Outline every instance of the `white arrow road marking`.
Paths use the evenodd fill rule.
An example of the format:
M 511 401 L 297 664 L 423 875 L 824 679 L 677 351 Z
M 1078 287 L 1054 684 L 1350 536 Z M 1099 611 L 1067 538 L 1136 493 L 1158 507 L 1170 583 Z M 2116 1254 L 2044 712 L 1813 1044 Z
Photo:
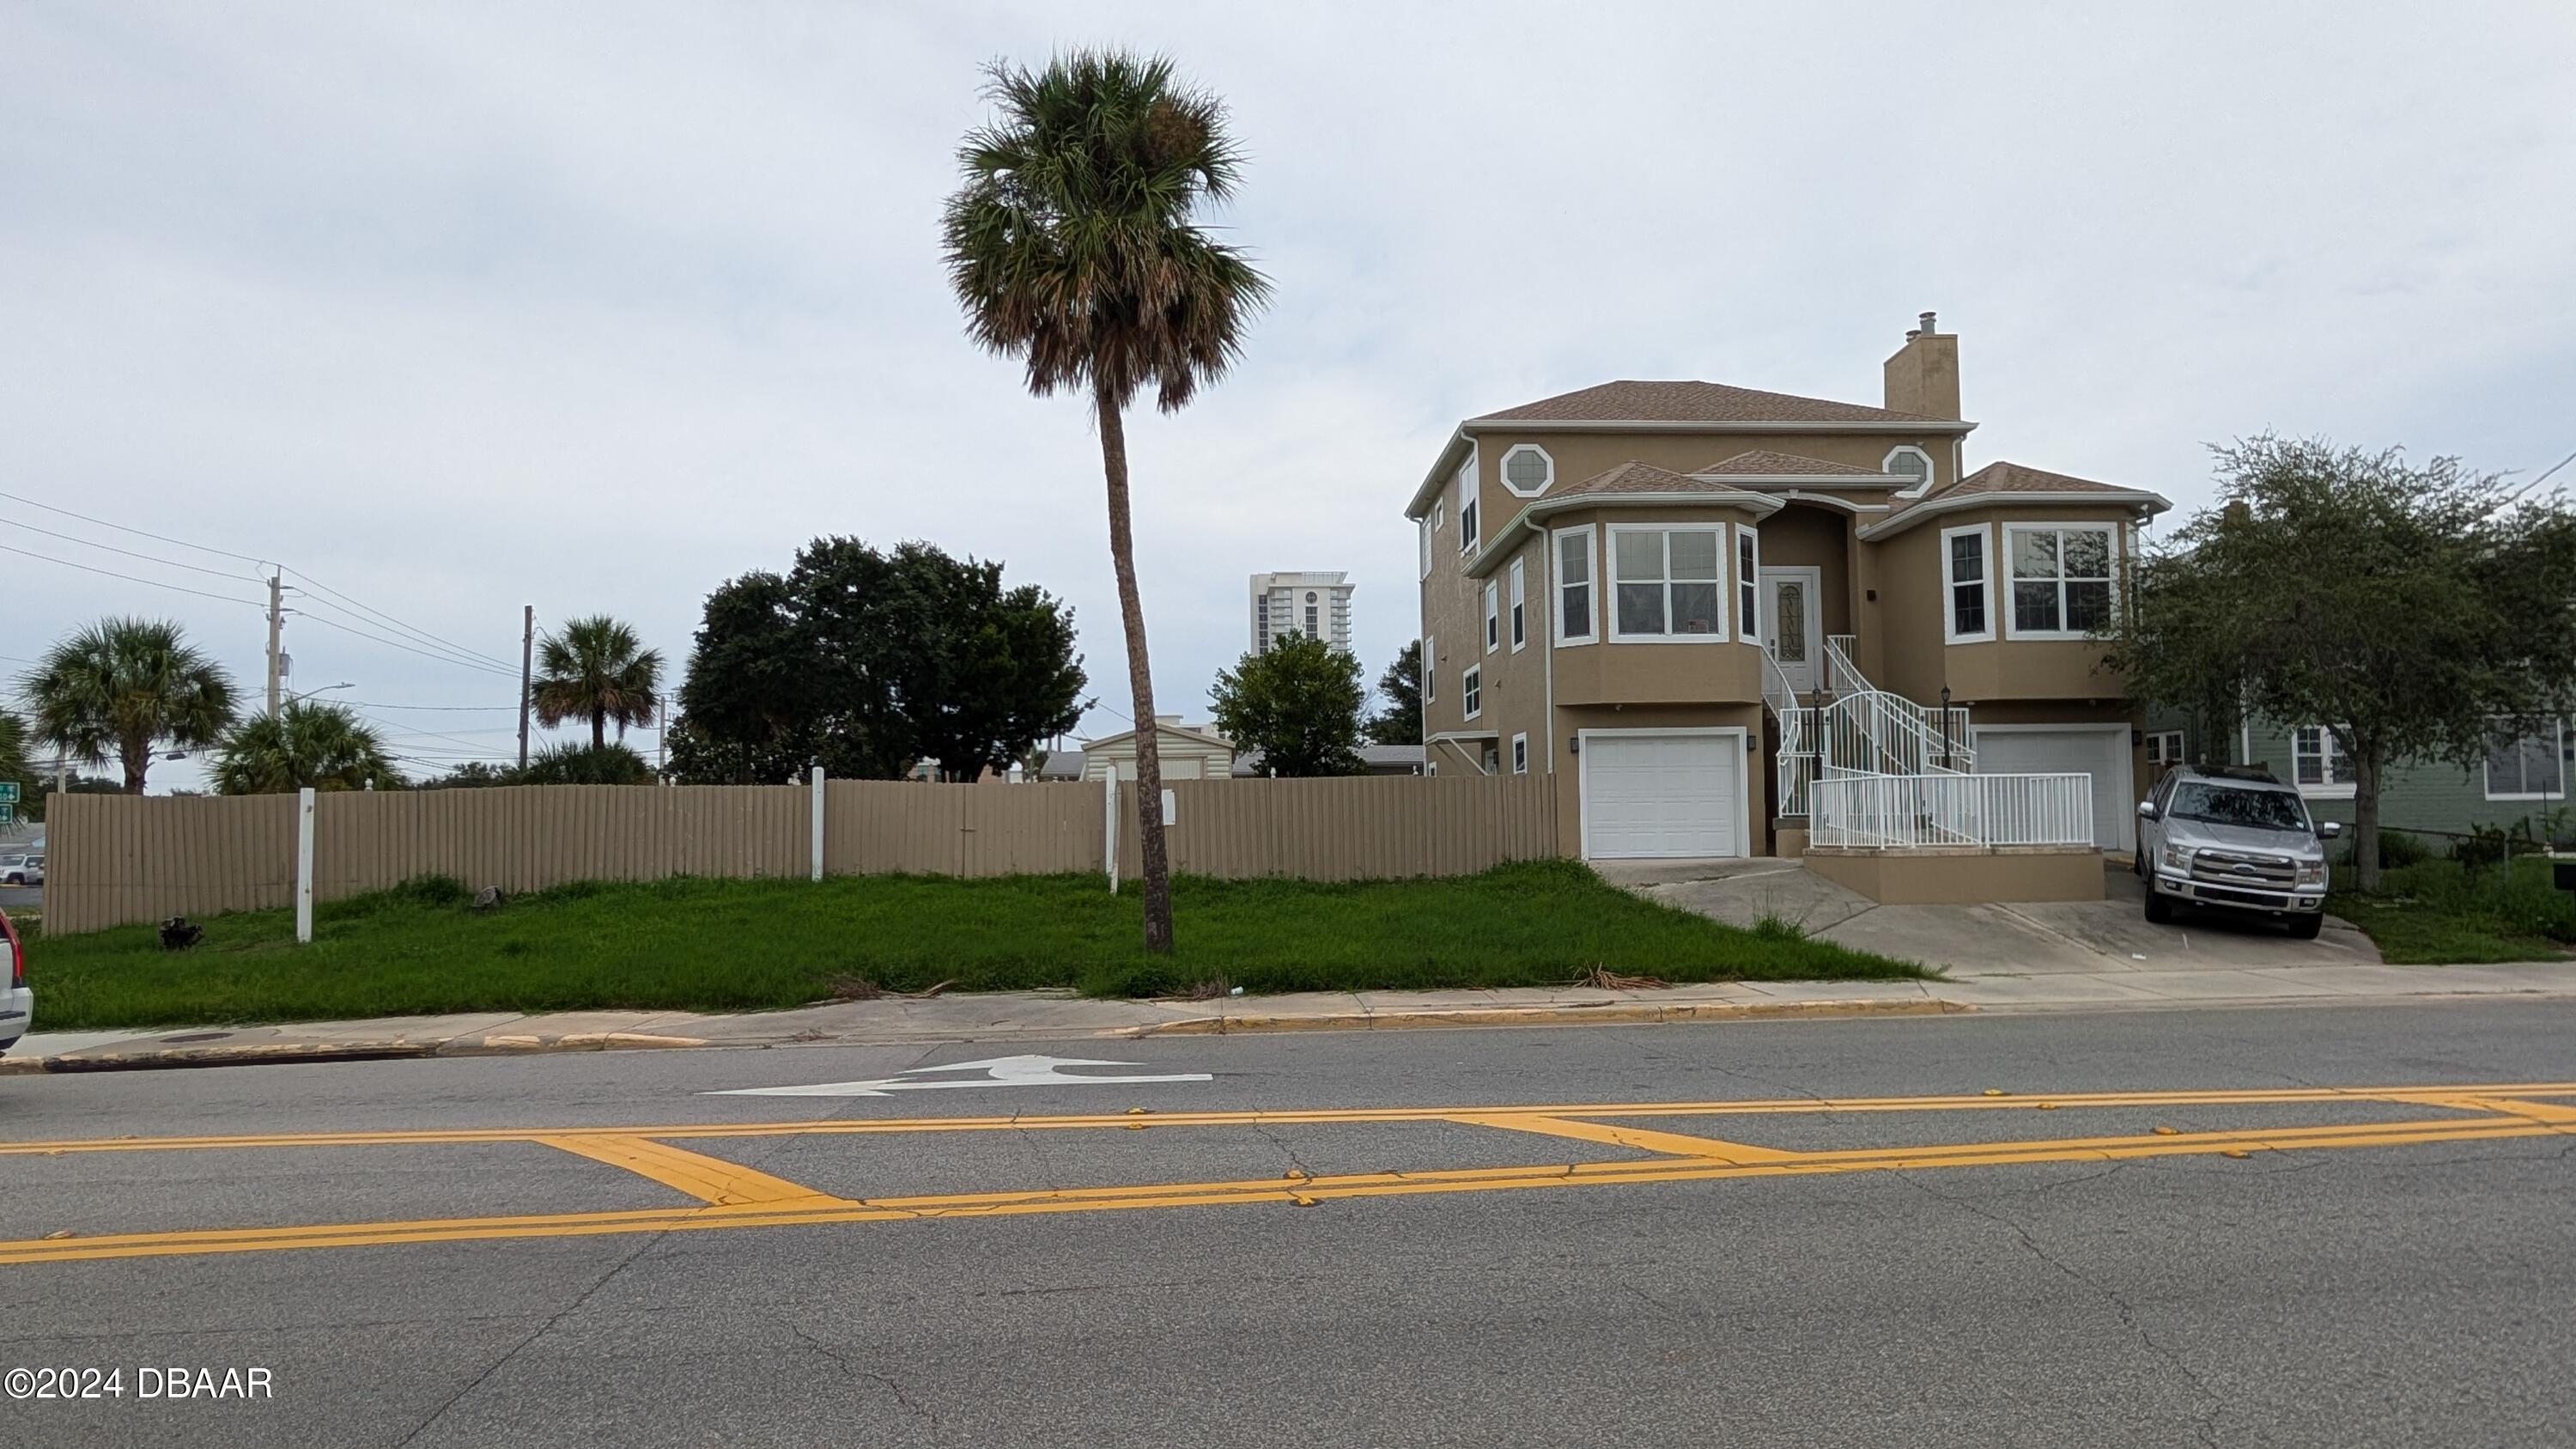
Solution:
M 1042 1055 L 1018 1055 L 985 1060 L 914 1068 L 891 1078 L 799 1086 L 737 1089 L 702 1094 L 811 1097 L 882 1096 L 901 1091 L 1040 1085 L 1125 1085 L 1145 1083 L 1205 1082 L 1213 1079 L 1208 1073 L 1100 1076 L 1063 1074 L 1064 1067 L 1131 1067 L 1143 1064 L 1100 1060 L 1055 1058 Z M 978 1071 L 987 1075 L 962 1079 L 923 1080 L 926 1075 Z

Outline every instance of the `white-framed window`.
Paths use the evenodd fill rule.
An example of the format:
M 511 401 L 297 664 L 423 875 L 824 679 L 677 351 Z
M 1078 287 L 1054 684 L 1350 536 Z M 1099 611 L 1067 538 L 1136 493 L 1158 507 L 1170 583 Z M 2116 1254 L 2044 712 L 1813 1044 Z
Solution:
M 2111 621 L 2116 528 L 2112 525 L 2005 524 L 2004 541 L 2011 581 L 2007 637 L 2017 639 L 2080 639 Z
M 2166 768 L 2183 763 L 2185 738 L 2183 730 L 2150 732 L 2145 737 L 2146 760 L 2151 768 Z
M 1484 652 L 1490 654 L 1496 651 L 1500 644 L 1499 599 L 1499 586 L 1497 582 L 1489 580 L 1483 589 L 1484 623 Z
M 1516 733 L 1511 739 L 1511 768 L 1513 774 L 1526 774 L 1528 770 L 1528 750 L 1526 733 Z
M 1472 453 L 1458 475 L 1460 552 L 1471 555 L 1480 543 L 1479 520 L 1479 492 L 1476 475 L 1476 461 Z
M 1554 481 L 1553 457 L 1544 449 L 1534 444 L 1520 444 L 1508 449 L 1500 459 L 1499 470 L 1504 486 L 1518 497 L 1532 497 L 1544 492 Z
M 1473 720 L 1481 716 L 1481 666 L 1471 666 L 1464 670 L 1462 677 L 1462 693 L 1465 720 Z
M 2532 734 L 2522 735 L 2503 728 L 2490 741 L 2484 766 L 2484 797 L 2489 800 L 2544 800 L 2565 798 L 2567 766 L 2566 741 L 2563 722 L 2553 721 Z
M 1898 496 L 1905 497 L 1919 496 L 1933 481 L 1934 471 L 1931 457 L 1924 449 L 1913 445 L 1898 445 L 1883 458 L 1882 472 L 1911 480 L 1898 490 Z
M 1738 610 L 1738 637 L 1747 641 L 1758 641 L 1763 637 L 1760 623 L 1759 546 L 1757 530 L 1741 525 L 1735 525 Z
M 1718 642 L 1730 637 L 1725 616 L 1726 587 L 1722 526 L 1613 525 L 1608 527 L 1613 589 L 1611 635 L 1614 641 L 1655 642 Z
M 1427 635 L 1423 638 L 1420 665 L 1420 674 L 1425 704 L 1436 701 L 1436 679 L 1438 671 L 1438 657 L 1436 651 L 1436 638 Z
M 1512 559 L 1512 653 L 1519 654 L 1523 645 L 1529 644 L 1529 575 L 1522 565 L 1528 562 L 1527 557 Z
M 2293 757 L 2294 783 L 2303 794 L 2342 797 L 2353 795 L 2355 788 L 2348 761 L 2341 751 L 2331 729 L 2321 725 L 2302 725 L 2293 730 Z
M 1591 524 L 1558 531 L 1553 536 L 1556 551 L 1557 641 L 1559 645 L 1589 644 L 1597 639 L 1595 530 Z
M 1944 636 L 1947 643 L 1983 642 L 1994 639 L 1990 529 L 1983 524 L 1946 528 L 1939 533 L 1944 584 Z

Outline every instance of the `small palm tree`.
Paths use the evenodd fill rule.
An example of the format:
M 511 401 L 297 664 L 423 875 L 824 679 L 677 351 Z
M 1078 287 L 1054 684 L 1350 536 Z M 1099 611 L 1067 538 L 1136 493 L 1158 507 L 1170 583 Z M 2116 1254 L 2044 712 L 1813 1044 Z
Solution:
M 659 651 L 643 649 L 636 631 L 624 623 L 604 615 L 569 621 L 560 634 L 550 633 L 539 642 L 537 674 L 532 685 L 532 703 L 539 722 L 549 729 L 567 720 L 586 717 L 591 723 L 594 750 L 607 745 L 607 726 L 613 722 L 621 739 L 628 727 L 651 723 L 659 707 L 658 687 L 663 660 Z
M 968 134 L 959 152 L 965 181 L 947 204 L 944 226 L 947 267 L 973 339 L 993 352 L 1025 358 L 1027 387 L 1039 397 L 1063 390 L 1088 393 L 1102 446 L 1110 540 L 1126 639 L 1136 734 L 1145 946 L 1154 953 L 1172 949 L 1168 861 L 1159 808 L 1161 784 L 1145 626 L 1135 575 L 1123 411 L 1149 383 L 1162 411 L 1178 411 L 1237 358 L 1243 325 L 1268 295 L 1268 283 L 1239 250 L 1215 241 L 1196 221 L 1202 209 L 1233 194 L 1241 159 L 1218 98 L 1180 83 L 1166 58 L 1077 50 L 1033 71 L 998 63 L 988 70 L 987 96 L 1002 114 Z
M 178 623 L 134 618 L 102 619 L 52 646 L 20 686 L 35 708 L 35 738 L 84 764 L 104 765 L 112 758 L 122 766 L 126 793 L 142 794 L 155 747 L 195 748 L 215 744 L 235 719 L 232 679 L 212 658 L 186 641 Z
M 261 713 L 243 722 L 224 739 L 214 765 L 213 782 L 218 793 L 227 795 L 282 793 L 309 787 L 321 791 L 406 788 L 407 783 L 389 761 L 381 735 L 344 706 L 291 700 L 277 714 Z

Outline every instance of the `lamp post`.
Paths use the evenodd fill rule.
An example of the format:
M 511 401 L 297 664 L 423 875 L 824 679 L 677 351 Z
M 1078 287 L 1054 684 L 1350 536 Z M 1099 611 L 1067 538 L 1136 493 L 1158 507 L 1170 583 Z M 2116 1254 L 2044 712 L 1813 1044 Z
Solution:
M 1951 734 L 1951 689 L 1945 682 L 1940 689 L 1942 757 L 1943 768 L 1948 771 L 1952 765 Z

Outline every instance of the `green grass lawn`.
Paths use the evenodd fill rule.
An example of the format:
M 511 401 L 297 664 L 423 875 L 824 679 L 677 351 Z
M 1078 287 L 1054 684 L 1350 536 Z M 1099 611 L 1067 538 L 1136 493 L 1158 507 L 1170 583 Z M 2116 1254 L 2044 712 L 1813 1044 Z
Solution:
M 210 917 L 201 946 L 166 954 L 149 925 L 30 942 L 30 974 L 46 1029 L 337 1019 L 427 1013 L 615 1008 L 714 1011 L 788 1007 L 829 997 L 844 977 L 903 992 L 951 981 L 963 991 L 1065 986 L 1098 996 L 1174 995 L 1213 981 L 1261 992 L 1343 989 L 1538 986 L 1571 983 L 1593 967 L 1678 981 L 1918 977 L 1920 968 L 1804 938 L 1792 929 L 1738 930 L 1616 890 L 1573 861 L 1510 864 L 1471 878 L 1348 883 L 1182 878 L 1175 885 L 1178 950 L 1169 961 L 1147 962 L 1140 947 L 1141 907 L 1133 886 L 1114 898 L 1094 875 L 966 880 L 928 875 L 744 881 L 685 878 L 642 884 L 577 884 L 512 899 L 494 914 L 470 913 L 455 883 L 434 880 L 317 908 L 315 942 L 298 948 L 286 910 Z
M 2549 860 L 2527 856 L 2513 861 L 2511 871 L 2497 865 L 2472 876 L 2453 860 L 2432 860 L 2382 871 L 2380 891 L 2370 895 L 2339 891 L 2329 898 L 2329 910 L 2353 922 L 2372 938 L 2388 962 L 2402 964 L 2455 964 L 2559 959 L 2576 943 L 2576 900 L 2552 887 Z

